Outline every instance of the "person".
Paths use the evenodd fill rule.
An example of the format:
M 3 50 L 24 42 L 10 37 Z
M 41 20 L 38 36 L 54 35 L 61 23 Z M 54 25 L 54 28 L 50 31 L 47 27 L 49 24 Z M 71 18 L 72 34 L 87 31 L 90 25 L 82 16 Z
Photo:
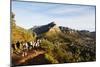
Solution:
M 40 44 L 40 40 L 38 38 L 37 42 L 37 46 L 38 48 Z
M 32 43 L 33 49 L 35 45 L 35 41 L 33 41 Z
M 12 44 L 11 46 L 14 51 L 15 49 L 15 44 Z
M 11 44 L 11 49 L 12 47 L 11 53 L 14 53 L 15 49 L 15 44 L 13 44 L 15 43 Z
M 19 50 L 20 48 L 20 43 L 21 42 L 17 41 L 16 46 Z
M 22 56 L 25 57 L 27 55 L 28 47 L 27 43 L 23 43 L 23 51 Z
M 28 48 L 30 51 L 33 47 L 31 42 L 27 42 Z

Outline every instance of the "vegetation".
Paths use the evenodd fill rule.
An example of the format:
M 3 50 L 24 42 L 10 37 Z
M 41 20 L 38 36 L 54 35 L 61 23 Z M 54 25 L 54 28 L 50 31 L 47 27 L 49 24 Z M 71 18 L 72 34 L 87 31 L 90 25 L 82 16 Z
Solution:
M 12 13 L 11 24 L 11 29 L 12 27 L 11 32 L 12 32 L 11 39 L 12 43 L 16 42 L 17 41 L 21 41 L 19 42 L 23 41 L 27 41 L 26 42 L 34 40 L 36 37 L 35 33 L 31 31 L 25 29 L 16 25 L 14 18 L 15 15 Z
M 63 33 L 60 31 L 56 31 L 59 29 L 55 29 L 56 32 L 53 31 L 55 30 L 51 31 L 50 31 L 44 34 L 42 37 L 44 37 L 44 39 L 42 41 L 41 47 L 45 49 L 45 51 L 47 51 L 46 55 L 51 57 L 46 57 L 47 58 L 50 60 L 50 58 L 56 63 L 56 61 L 59 63 L 65 63 L 80 62 L 94 61 L 96 60 L 95 56 L 96 58 L 95 54 L 96 56 L 95 51 L 95 40 L 92 41 L 94 42 L 87 40 L 86 39 L 86 38 L 79 35 L 77 32 L 73 33 L 67 33 L 70 31 L 66 31 L 68 32 Z M 87 41 L 89 42 L 91 43 L 87 43 Z

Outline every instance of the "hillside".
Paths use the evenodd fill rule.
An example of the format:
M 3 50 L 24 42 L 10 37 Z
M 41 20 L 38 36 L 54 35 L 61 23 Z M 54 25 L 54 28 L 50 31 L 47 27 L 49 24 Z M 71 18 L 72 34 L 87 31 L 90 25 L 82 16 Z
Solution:
M 35 33 L 33 33 L 33 32 L 28 30 L 16 25 L 16 21 L 14 20 L 14 16 L 16 15 L 12 14 L 12 16 L 11 20 L 12 18 L 11 23 L 11 33 L 12 31 L 11 39 L 12 43 L 16 42 L 17 41 L 21 41 L 19 42 L 24 41 L 30 41 L 34 40 L 35 36 L 36 37 Z
M 47 31 L 43 31 L 45 32 L 41 33 L 41 37 L 42 41 L 41 48 L 46 49 L 44 50 L 48 53 L 46 53 L 48 56 L 49 59 L 49 56 L 53 59 L 51 63 L 63 63 L 76 62 L 80 62 L 95 61 L 96 59 L 96 52 L 95 48 L 96 50 L 95 32 L 84 31 L 80 30 L 74 30 L 67 27 L 57 26 L 55 25 L 52 27 Z M 40 29 L 39 31 L 41 31 Z

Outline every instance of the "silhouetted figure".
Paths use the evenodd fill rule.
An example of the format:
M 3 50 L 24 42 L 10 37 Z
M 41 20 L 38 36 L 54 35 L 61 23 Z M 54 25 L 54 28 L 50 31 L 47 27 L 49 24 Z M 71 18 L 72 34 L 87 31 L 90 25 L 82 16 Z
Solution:
M 19 50 L 20 48 L 20 43 L 21 42 L 17 41 L 16 46 Z
M 14 51 L 15 49 L 15 44 L 12 44 L 11 46 Z
M 28 48 L 30 51 L 33 47 L 31 43 L 29 42 L 27 42 L 28 46 Z

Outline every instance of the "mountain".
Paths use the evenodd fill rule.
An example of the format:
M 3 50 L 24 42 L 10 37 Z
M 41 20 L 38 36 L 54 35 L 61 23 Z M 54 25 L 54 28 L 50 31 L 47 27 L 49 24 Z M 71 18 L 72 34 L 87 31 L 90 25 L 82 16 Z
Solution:
M 59 62 L 57 63 L 72 62 L 81 62 L 86 61 L 84 62 L 89 61 L 95 61 L 96 59 L 96 39 L 95 41 L 96 37 L 95 32 L 90 32 L 86 30 L 77 30 L 66 27 L 61 26 L 57 26 L 54 22 L 52 24 L 52 22 L 50 23 L 49 24 L 37 27 L 34 28 L 34 27 L 30 29 L 34 32 L 37 33 L 37 37 L 39 35 L 41 35 L 40 39 L 42 40 L 41 47 L 42 48 L 47 52 L 46 54 L 51 57 L 54 59 L 52 60 Z M 50 26 L 51 25 L 53 26 Z
M 29 30 L 31 30 L 37 34 L 37 35 L 41 35 L 41 34 L 49 31 L 49 29 L 50 29 L 56 25 L 54 22 L 52 22 L 46 25 L 38 26 L 34 26 L 34 27 Z
M 80 35 L 81 35 L 93 38 L 95 39 L 96 32 L 95 31 L 91 32 L 85 30 L 81 30 L 80 32 L 79 30 Z
M 86 30 L 75 30 L 67 27 L 63 27 L 63 26 L 58 26 L 55 24 L 55 22 L 51 22 L 52 23 L 46 24 L 46 25 L 42 25 L 42 26 L 35 26 L 32 28 L 28 29 L 36 33 L 38 37 L 39 35 L 42 35 L 42 34 L 47 33 L 49 35 L 51 34 L 52 35 L 54 32 L 56 34 L 60 33 L 60 34 L 67 35 L 66 37 L 72 37 L 68 39 L 72 39 L 75 40 L 75 39 L 80 39 L 80 40 L 83 39 L 84 40 L 88 39 L 89 40 L 90 39 L 90 40 L 95 40 L 95 37 L 96 37 L 96 32 L 90 32 Z M 48 33 L 48 32 L 50 32 Z M 49 33 L 51 33 L 49 34 Z M 74 39 L 73 39 L 74 38 Z

